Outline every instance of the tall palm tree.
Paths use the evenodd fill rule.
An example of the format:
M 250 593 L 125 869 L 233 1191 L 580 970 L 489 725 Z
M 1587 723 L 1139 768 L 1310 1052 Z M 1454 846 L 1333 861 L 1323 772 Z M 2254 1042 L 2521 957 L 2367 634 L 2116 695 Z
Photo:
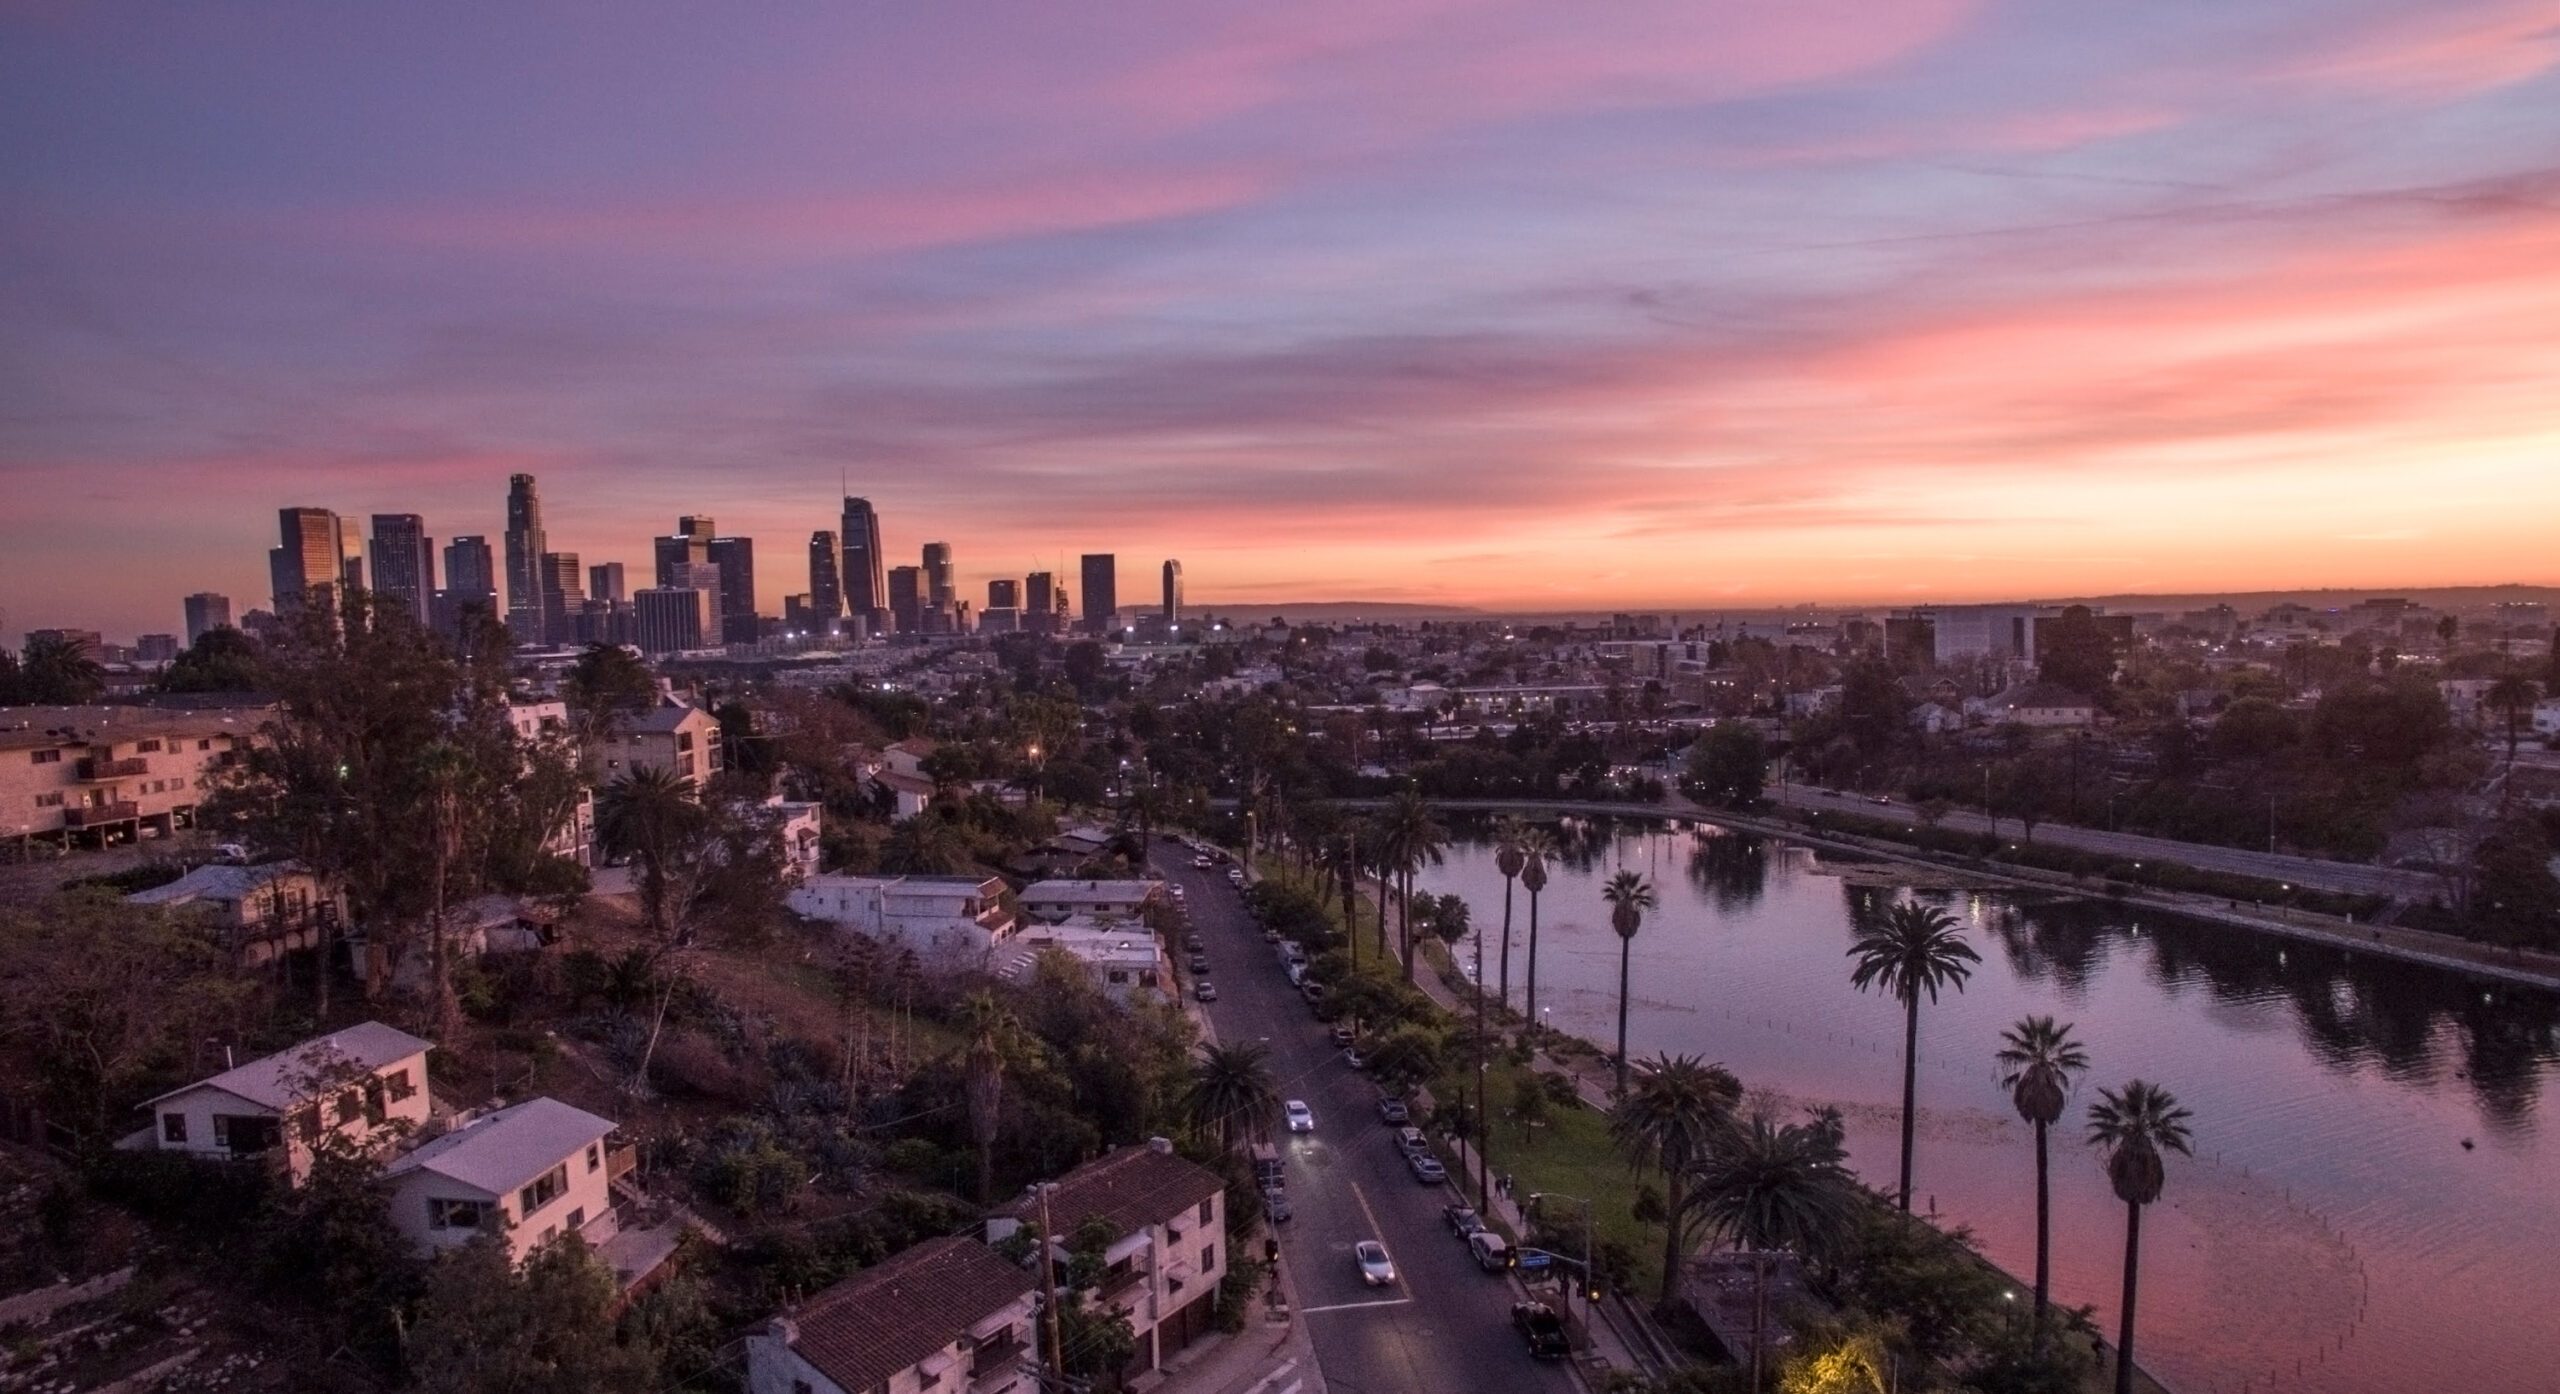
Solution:
M 2049 1284 L 2050 1191 L 2049 1186 L 2049 1129 L 2060 1117 L 2074 1078 L 2089 1067 L 2085 1048 L 2071 1036 L 2072 1027 L 2051 1017 L 2030 1015 L 2005 1030 L 1997 1056 L 2002 1084 L 2009 1088 L 2017 1114 L 2033 1126 L 2036 1152 L 2036 1260 L 2033 1339 L 2040 1350 L 2047 1335 Z
M 1615 1092 L 1620 1098 L 1626 1094 L 1628 1070 L 1627 1043 L 1632 942 L 1641 927 L 1644 914 L 1658 906 L 1657 893 L 1641 874 L 1631 870 L 1620 870 L 1603 889 L 1603 899 L 1610 907 L 1611 924 L 1621 940 L 1621 976 L 1618 1024 Z
M 2165 1183 L 2164 1151 L 2192 1156 L 2192 1138 L 2187 1124 L 2192 1115 L 2166 1089 L 2135 1079 L 2120 1092 L 2104 1089 L 2090 1110 L 2088 1143 L 2105 1151 L 2105 1164 L 2115 1194 L 2128 1206 L 2122 1298 L 2115 1384 L 2116 1394 L 2131 1394 L 2141 1210 L 2160 1197 Z
M 1361 829 L 1355 824 L 1345 829 L 1339 869 L 1345 931 L 1349 939 L 1351 964 L 1355 977 L 1358 969 L 1361 937 L 1358 923 L 1357 892 L 1360 864 Z
M 2503 714 L 2505 719 L 2508 767 L 2512 770 L 2524 718 L 2533 711 L 2541 696 L 2538 685 L 2522 674 L 2512 672 L 2496 680 L 2481 698 L 2484 705 Z M 2512 774 L 2507 785 L 2512 789 Z
M 1537 975 L 1540 896 L 1548 881 L 1548 859 L 1553 851 L 1553 843 L 1544 830 L 1532 828 L 1520 840 L 1523 861 L 1519 883 L 1528 893 L 1528 932 L 1526 950 L 1524 1011 L 1527 1031 L 1532 1040 L 1540 1024 L 1537 1015 Z
M 1448 835 L 1419 791 L 1409 786 L 1397 792 L 1379 814 L 1379 849 L 1381 865 L 1396 876 L 1398 885 L 1400 950 L 1403 975 L 1408 984 L 1416 980 L 1415 959 L 1416 946 L 1412 930 L 1412 889 L 1414 876 L 1425 866 L 1440 863 Z
M 1666 1214 L 1660 1302 L 1668 1306 L 1675 1298 L 1686 1237 L 1696 1222 L 1686 1193 L 1691 1171 L 1712 1145 L 1730 1134 L 1742 1090 L 1739 1080 L 1720 1064 L 1711 1064 L 1694 1055 L 1673 1056 L 1658 1056 L 1651 1071 L 1615 1103 L 1610 1114 L 1611 1137 L 1634 1165 L 1659 1167 L 1665 1183 Z
M 1509 1005 L 1510 967 L 1514 884 L 1527 862 L 1522 840 L 1527 828 L 1517 817 L 1505 816 L 1498 821 L 1494 831 L 1496 868 L 1504 878 L 1505 892 L 1499 964 L 1499 992 L 1505 1008 Z
M 695 798 L 692 781 L 661 767 L 641 764 L 612 779 L 598 801 L 597 830 L 608 851 L 628 856 L 639 866 L 641 907 L 654 938 L 666 938 L 675 912 L 669 901 L 669 870 L 683 845 L 704 819 L 704 811 Z
M 992 1149 L 1000 1134 L 1002 1092 L 1009 1047 L 1021 1029 L 1011 1012 L 986 991 L 979 991 L 963 1002 L 957 1015 L 969 1042 L 963 1056 L 963 1088 L 969 1126 L 976 1152 L 977 1192 L 980 1204 L 992 1203 Z
M 1819 1262 L 1837 1247 L 1853 1212 L 1856 1189 L 1847 1172 L 1836 1114 L 1809 1122 L 1775 1127 L 1764 1117 L 1755 1118 L 1708 1152 L 1695 1168 L 1695 1206 L 1709 1233 L 1729 1240 L 1753 1254 L 1755 1287 L 1751 1361 L 1751 1387 L 1761 1388 L 1765 1364 L 1765 1322 L 1768 1257 L 1790 1249 L 1806 1262 Z
M 1915 1131 L 1917 1035 L 1921 994 L 1935 1002 L 1943 986 L 1961 992 L 1979 955 L 1966 943 L 1954 919 L 1938 909 L 1904 901 L 1893 906 L 1884 919 L 1863 929 L 1848 953 L 1856 962 L 1851 981 L 1859 989 L 1881 988 L 1899 998 L 1906 1010 L 1900 1172 L 1897 1202 L 1904 1213 L 1910 1212 Z
M 95 700 L 105 687 L 105 670 L 84 638 L 62 635 L 49 635 L 28 639 L 22 651 L 18 676 L 21 698 L 28 705 L 81 705 Z
M 1268 1047 L 1258 1042 L 1207 1045 L 1194 1067 L 1184 1101 L 1193 1126 L 1216 1136 L 1222 1152 L 1232 1154 L 1246 1134 L 1259 1129 L 1279 1101 L 1276 1083 L 1270 1069 Z

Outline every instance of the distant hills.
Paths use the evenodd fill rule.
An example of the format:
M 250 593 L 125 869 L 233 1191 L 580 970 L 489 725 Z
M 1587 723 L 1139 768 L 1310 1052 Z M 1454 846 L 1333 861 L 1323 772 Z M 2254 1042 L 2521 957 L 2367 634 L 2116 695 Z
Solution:
M 2318 588 L 2221 592 L 2024 595 L 2009 598 L 2019 602 L 2090 605 L 2120 612 L 2188 611 L 2224 604 L 2251 615 L 2287 602 L 2323 610 L 2348 608 L 2370 598 L 2394 597 L 2439 610 L 2480 611 L 2502 602 L 2542 602 L 2560 614 L 2560 586 L 2512 583 L 2482 586 Z M 1612 612 L 1606 609 L 1550 611 L 1442 604 L 1352 600 L 1206 604 L 1195 607 L 1240 621 L 1260 621 L 1276 615 L 1291 622 L 1485 620 L 1606 622 Z M 1764 620 L 1805 619 L 1852 613 L 1871 613 L 1928 604 L 1997 603 L 1903 598 L 1862 604 L 1706 604 L 1628 603 L 1617 610 L 1680 616 L 1684 622 L 1715 618 Z

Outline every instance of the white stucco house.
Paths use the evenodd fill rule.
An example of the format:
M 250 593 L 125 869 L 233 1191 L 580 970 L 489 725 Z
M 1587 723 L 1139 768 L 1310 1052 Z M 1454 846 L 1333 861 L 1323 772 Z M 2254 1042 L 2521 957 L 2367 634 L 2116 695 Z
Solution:
M 272 1158 L 296 1184 L 308 1175 L 315 1149 L 327 1138 L 368 1150 L 386 1146 L 424 1126 L 431 1111 L 425 1062 L 431 1043 L 380 1023 L 365 1022 L 249 1062 L 148 1101 L 152 1124 L 119 1144 L 224 1158 Z
M 1025 917 L 1058 925 L 1077 915 L 1098 921 L 1134 920 L 1163 894 L 1163 882 L 1133 878 L 1088 880 L 1043 880 L 1026 886 L 1018 898 Z
M 616 1233 L 605 1145 L 615 1123 L 545 1096 L 456 1121 L 458 1125 L 395 1159 L 385 1170 L 393 1222 L 416 1246 L 430 1253 L 461 1244 L 494 1226 L 518 1263 L 537 1246 L 566 1232 L 578 1232 L 592 1245 L 601 1245 Z
M 865 876 L 813 875 L 787 893 L 786 904 L 793 912 L 914 951 L 918 957 L 938 966 L 983 966 L 989 953 L 1013 935 L 1016 921 L 1003 900 L 1006 887 L 1000 878 L 955 876 Z
M 1156 1138 L 1143 1145 L 1122 1147 L 1059 1177 L 1048 1197 L 1048 1230 L 1058 1250 L 1087 1223 L 1099 1222 L 1116 1232 L 1102 1256 L 1104 1267 L 1089 1297 L 1092 1306 L 1125 1315 L 1136 1338 L 1136 1350 L 1121 1374 L 1126 1380 L 1161 1367 L 1166 1360 L 1214 1328 L 1219 1287 L 1228 1267 L 1224 1182 L 1217 1174 L 1176 1154 L 1169 1140 Z M 998 1242 L 1042 1217 L 1037 1197 L 1025 1197 L 997 1212 L 987 1223 L 989 1242 Z
M 1173 979 L 1159 939 L 1144 926 L 1106 926 L 1087 921 L 1071 920 L 1062 926 L 1031 922 L 995 953 L 990 969 L 998 978 L 1015 983 L 1029 983 L 1041 955 L 1057 952 L 1074 962 L 1098 989 L 1123 1007 L 1146 996 L 1161 999 L 1170 995 Z

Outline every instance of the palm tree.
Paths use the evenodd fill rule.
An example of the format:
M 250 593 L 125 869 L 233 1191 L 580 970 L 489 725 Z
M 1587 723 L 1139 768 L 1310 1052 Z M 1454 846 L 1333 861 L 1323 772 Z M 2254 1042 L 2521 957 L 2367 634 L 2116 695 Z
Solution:
M 1231 1155 L 1248 1130 L 1258 1130 L 1278 1103 L 1277 1086 L 1269 1067 L 1269 1048 L 1258 1042 L 1240 1042 L 1231 1045 L 1210 1044 L 1195 1064 L 1185 1098 L 1189 1118 L 1196 1128 L 1215 1135 L 1223 1152 Z
M 704 811 L 695 798 L 692 782 L 663 767 L 640 765 L 612 779 L 598 803 L 597 830 L 608 851 L 629 857 L 639 865 L 641 906 L 654 938 L 665 939 L 674 914 L 668 896 L 670 867 L 683 844 L 704 818 Z
M 1425 866 L 1440 863 L 1448 834 L 1435 818 L 1426 800 L 1411 786 L 1399 791 L 1379 813 L 1379 847 L 1381 864 L 1398 878 L 1400 948 L 1403 976 L 1408 983 L 1415 981 L 1415 942 L 1412 932 L 1412 888 L 1414 875 Z
M 2141 1210 L 2161 1196 L 2165 1180 L 2164 1150 L 2192 1156 L 2192 1139 L 2187 1123 L 2191 1115 L 2166 1089 L 2135 1079 L 2120 1092 L 2101 1089 L 2101 1099 L 2090 1108 L 2089 1143 L 2105 1151 L 2105 1164 L 2114 1192 L 2128 1207 L 2121 1315 L 2115 1385 L 2116 1394 L 2131 1394 L 2134 1363 L 2134 1338 Z
M 2030 1015 L 2004 1031 L 1997 1056 L 2002 1083 L 2011 1089 L 2013 1104 L 2019 1116 L 2033 1126 L 2035 1139 L 2037 1220 L 2035 1293 L 2033 1339 L 2040 1350 L 2045 1339 L 2048 1316 L 2050 1207 L 2048 1142 L 2050 1125 L 2059 1119 L 2074 1077 L 2088 1069 L 2087 1052 L 2071 1035 L 2072 1027 L 2051 1017 Z
M 1639 872 L 1621 869 L 1603 889 L 1603 899 L 1611 908 L 1611 923 L 1621 940 L 1621 974 L 1616 1063 L 1616 1095 L 1622 1098 L 1626 1094 L 1628 1068 L 1627 1045 L 1632 940 L 1639 932 L 1644 914 L 1658 906 L 1656 891 Z
M 1916 1060 L 1920 997 L 1924 991 L 1934 1004 L 1943 985 L 1961 991 L 1979 955 L 1965 942 L 1955 920 L 1939 909 L 1904 902 L 1894 905 L 1882 922 L 1867 926 L 1847 953 L 1857 961 L 1852 976 L 1853 985 L 1861 990 L 1877 987 L 1896 995 L 1906 1009 L 1899 1206 L 1904 1213 L 1910 1212 L 1915 1131 Z
M 1751 1387 L 1760 1388 L 1764 1371 L 1767 1256 L 1791 1249 L 1807 1262 L 1817 1261 L 1836 1248 L 1855 1206 L 1855 1188 L 1844 1167 L 1841 1135 L 1836 1114 L 1827 1114 L 1811 1122 L 1776 1127 L 1758 1116 L 1708 1152 L 1695 1168 L 1695 1206 L 1709 1233 L 1726 1239 L 1753 1254 L 1755 1289 L 1751 1361 Z
M 2541 696 L 2538 685 L 2520 673 L 2510 673 L 2496 680 L 2483 696 L 2483 704 L 2502 713 L 2505 719 L 2508 766 L 2512 769 L 2524 718 L 2533 711 Z M 2507 786 L 2512 790 L 2512 773 Z
M 28 705 L 79 705 L 93 701 L 104 690 L 105 672 L 84 638 L 64 635 L 48 635 L 28 639 L 23 648 L 18 678 L 22 701 Z
M 992 1150 L 1000 1131 L 1003 1080 L 1008 1046 L 1020 1030 L 1010 1011 L 984 990 L 963 1001 L 958 1016 L 969 1041 L 963 1059 L 964 1093 L 968 1122 L 977 1155 L 977 1195 L 981 1204 L 992 1203 Z
M 1741 1098 L 1741 1082 L 1722 1065 L 1705 1063 L 1699 1056 L 1657 1057 L 1652 1070 L 1616 1102 L 1610 1116 L 1611 1137 L 1635 1166 L 1658 1166 L 1665 1181 L 1666 1214 L 1660 1302 L 1667 1306 L 1675 1299 L 1685 1237 L 1694 1224 L 1686 1192 L 1692 1168 L 1715 1142 L 1729 1135 L 1735 1123 L 1731 1114 Z
M 1360 941 L 1357 907 L 1357 890 L 1360 867 L 1359 853 L 1360 827 L 1356 824 L 1346 827 L 1343 836 L 1343 850 L 1339 866 L 1344 922 L 1344 928 L 1349 940 L 1351 965 L 1356 977 L 1359 963 Z
M 1539 1025 L 1537 1014 L 1537 966 L 1540 895 L 1548 882 L 1547 861 L 1553 850 L 1553 842 L 1543 830 L 1532 828 L 1519 840 L 1523 860 L 1519 882 L 1528 893 L 1528 933 L 1526 950 L 1524 1011 L 1527 1030 L 1533 1040 Z
M 1526 861 L 1522 838 L 1527 828 L 1516 817 L 1506 816 L 1497 822 L 1494 832 L 1496 867 L 1506 881 L 1499 965 L 1499 990 L 1505 1009 L 1509 1004 L 1510 964 L 1514 882 L 1520 876 Z

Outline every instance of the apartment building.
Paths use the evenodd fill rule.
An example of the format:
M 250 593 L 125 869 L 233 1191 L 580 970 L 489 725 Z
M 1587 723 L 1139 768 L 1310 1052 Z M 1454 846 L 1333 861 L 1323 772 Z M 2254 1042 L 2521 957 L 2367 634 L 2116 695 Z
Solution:
M 106 706 L 0 708 L 0 839 L 43 837 L 96 845 L 170 833 L 193 826 L 195 812 L 218 772 L 240 758 L 269 709 L 183 710 Z
M 1046 1219 L 1051 1243 L 1062 1253 L 1068 1239 L 1097 1221 L 1116 1234 L 1102 1256 L 1104 1268 L 1088 1299 L 1096 1309 L 1117 1311 L 1128 1319 L 1137 1348 L 1122 1376 L 1125 1381 L 1152 1370 L 1214 1327 L 1218 1290 L 1229 1261 L 1223 1180 L 1215 1173 L 1177 1155 L 1168 1139 L 1156 1138 L 1141 1146 L 1124 1147 L 1068 1172 L 1047 1188 Z M 989 1243 L 1000 1242 L 1024 1226 L 1041 1224 L 1044 1206 L 1036 1190 L 1001 1210 L 987 1222 Z
M 996 877 L 812 875 L 788 892 L 785 904 L 796 914 L 836 925 L 912 951 L 936 966 L 983 967 L 991 950 L 1010 939 L 1017 925 L 1003 898 L 1006 885 Z
M 745 1340 L 749 1394 L 1028 1394 L 1043 1386 L 1035 1367 L 1036 1286 L 1031 1275 L 974 1238 L 944 1237 L 922 1242 L 819 1293 L 764 1324 Z
M 599 788 L 635 768 L 650 767 L 673 771 L 678 777 L 700 784 L 724 768 L 718 723 L 706 712 L 689 704 L 670 702 L 622 720 L 613 731 L 582 755 L 590 778 Z

